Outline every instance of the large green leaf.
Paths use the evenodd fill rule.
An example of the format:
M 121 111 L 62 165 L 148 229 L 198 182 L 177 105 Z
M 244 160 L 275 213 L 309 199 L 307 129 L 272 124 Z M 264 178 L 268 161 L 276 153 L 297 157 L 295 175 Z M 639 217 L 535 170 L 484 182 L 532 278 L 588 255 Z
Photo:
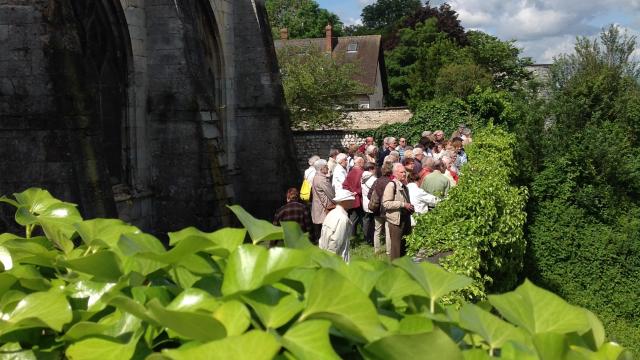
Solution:
M 366 294 L 343 276 L 334 270 L 325 268 L 318 271 L 307 292 L 307 306 L 300 317 L 300 321 L 313 318 L 330 320 L 336 328 L 348 336 L 362 342 L 375 340 L 383 336 L 385 331 L 378 317 L 376 309 Z
M 165 248 L 158 239 L 148 234 L 140 233 L 129 233 L 121 236 L 118 242 L 118 249 L 124 256 L 122 260 L 123 269 L 127 272 L 135 271 L 145 276 L 167 265 L 165 263 L 133 255 L 141 253 L 152 253 L 161 254 L 165 252 Z
M 340 272 L 352 282 L 358 286 L 365 294 L 369 294 L 382 274 L 388 267 L 388 265 L 380 261 L 360 261 L 356 260 L 349 263 L 347 267 Z
M 122 342 L 114 338 L 97 337 L 87 338 L 72 344 L 66 349 L 66 355 L 69 360 L 114 360 L 131 359 L 135 352 L 138 340 L 142 333 L 142 329 L 138 328 L 138 330 L 131 336 L 127 342 Z
M 72 314 L 71 307 L 63 293 L 55 287 L 46 292 L 36 292 L 28 295 L 18 303 L 11 313 L 4 315 L 0 321 L 0 333 L 17 328 L 21 326 L 27 327 L 40 326 L 45 326 L 57 331 L 61 331 L 63 326 L 72 320 Z
M 281 340 L 285 348 L 293 354 L 297 359 L 306 360 L 319 360 L 340 359 L 332 347 L 329 337 L 329 330 L 331 323 L 325 320 L 310 320 L 296 324 L 287 331 Z
M 170 245 L 174 246 L 186 239 L 194 236 L 199 237 L 203 237 L 209 240 L 210 244 L 205 251 L 212 254 L 225 257 L 227 256 L 243 243 L 246 236 L 246 230 L 242 229 L 226 228 L 218 230 L 212 233 L 205 233 L 193 227 L 189 227 L 177 232 L 172 232 L 168 233 L 170 241 Z
M 576 332 L 581 334 L 587 332 L 590 328 L 589 320 L 584 309 L 569 304 L 555 294 L 536 286 L 527 280 L 514 291 L 499 295 L 489 295 L 489 302 L 499 311 L 502 316 L 512 323 L 521 327 L 531 334 L 552 332 L 557 333 L 567 333 Z
M 257 330 L 253 330 L 242 335 L 227 337 L 221 340 L 209 342 L 198 346 L 185 347 L 174 350 L 166 350 L 162 353 L 170 359 L 181 360 L 206 360 L 214 358 L 223 359 L 246 360 L 270 360 L 277 354 L 281 347 L 277 340 L 270 334 Z
M 192 311 L 192 312 L 200 310 L 212 312 L 220 306 L 219 301 L 205 291 L 197 288 L 189 288 L 182 292 L 171 301 L 166 307 L 167 310 L 178 311 Z
M 227 336 L 235 336 L 244 333 L 250 325 L 251 321 L 251 315 L 245 305 L 238 301 L 232 300 L 224 303 L 214 311 L 213 316 L 223 324 L 226 330 Z
M 283 231 L 283 234 L 285 245 L 288 248 L 304 249 L 313 247 L 313 244 L 309 240 L 308 234 L 305 234 L 298 223 L 293 221 L 284 221 L 280 224 Z
M 13 259 L 11 254 L 7 248 L 3 246 L 0 246 L 0 263 L 3 266 L 2 271 L 4 271 L 9 270 L 13 268 Z
M 260 320 L 265 327 L 275 329 L 287 323 L 298 313 L 303 310 L 303 304 L 298 299 L 297 295 L 285 292 L 270 286 L 265 286 L 243 296 L 244 301 L 252 307 Z
M 438 328 L 433 331 L 427 333 L 408 335 L 393 335 L 382 338 L 365 346 L 363 350 L 363 354 L 367 359 L 394 360 L 403 360 L 416 358 L 417 355 L 420 359 L 449 360 L 463 360 L 462 354 L 458 347 L 447 334 Z
M 59 203 L 62 201 L 55 198 L 46 190 L 38 188 L 29 188 L 20 193 L 15 193 L 13 194 L 19 206 L 24 207 L 32 214 L 38 214 L 44 212 L 49 206 L 53 204 Z
M 407 315 L 402 318 L 399 322 L 397 332 L 400 334 L 419 334 L 433 331 L 434 326 L 432 320 L 428 318 L 422 314 L 416 314 L 412 315 Z
M 409 274 L 401 269 L 396 267 L 388 267 L 378 280 L 375 286 L 378 291 L 386 298 L 391 300 L 396 309 L 406 307 L 406 303 L 403 299 L 404 297 L 413 295 L 426 297 L 427 294 Z
M 229 207 L 234 213 L 238 219 L 247 230 L 254 244 L 264 241 L 277 240 L 281 240 L 284 236 L 282 228 L 275 226 L 268 221 L 257 219 L 252 216 L 241 207 L 237 205 L 229 206 Z
M 508 341 L 523 341 L 523 336 L 519 329 L 484 310 L 472 304 L 466 303 L 459 312 L 460 319 L 458 324 L 463 328 L 471 331 L 482 337 L 492 349 L 500 348 Z
M 149 311 L 149 315 L 158 323 L 174 331 L 181 336 L 187 339 L 192 339 L 204 342 L 220 339 L 226 337 L 226 330 L 224 325 L 210 314 L 169 310 L 164 308 L 157 299 L 153 299 L 147 304 Z
M 100 281 L 115 282 L 123 275 L 119 257 L 113 252 L 109 250 L 101 250 L 93 254 L 63 261 L 59 261 L 65 266 L 76 271 L 94 276 L 94 280 Z
M 90 246 L 94 246 L 98 244 L 106 246 L 113 249 L 117 248 L 118 242 L 122 234 L 140 232 L 137 228 L 118 219 L 106 219 L 98 218 L 96 219 L 86 220 L 76 224 L 75 227 L 77 232 L 85 244 Z
M 53 242 L 60 249 L 67 253 L 71 252 L 73 249 L 72 237 L 76 230 L 74 225 L 82 221 L 81 215 L 73 204 L 60 202 L 58 203 L 53 203 L 37 215 L 37 222 L 42 228 L 47 238 Z
M 547 332 L 549 333 L 538 333 L 533 336 L 533 341 L 540 360 L 550 360 L 565 359 L 570 349 L 565 335 L 557 333 Z
M 414 263 L 409 257 L 403 257 L 394 261 L 394 265 L 398 266 L 407 272 L 425 291 L 431 300 L 431 312 L 435 312 L 435 302 L 443 296 L 448 294 L 453 291 L 461 289 L 472 283 L 471 279 L 465 276 L 450 273 L 438 266 L 427 262 L 423 262 L 419 264 Z
M 238 293 L 251 291 L 261 286 L 276 282 L 286 275 L 291 270 L 308 262 L 304 251 L 300 250 L 283 248 L 273 248 L 268 250 L 262 247 L 249 245 L 243 245 L 239 247 L 229 256 L 222 286 L 222 292 L 226 295 L 230 295 Z
M 83 299 L 87 299 L 87 310 L 92 311 L 101 311 L 107 304 L 101 300 L 104 295 L 116 285 L 115 283 L 98 282 L 81 280 L 68 285 L 65 291 L 69 296 L 70 298 Z

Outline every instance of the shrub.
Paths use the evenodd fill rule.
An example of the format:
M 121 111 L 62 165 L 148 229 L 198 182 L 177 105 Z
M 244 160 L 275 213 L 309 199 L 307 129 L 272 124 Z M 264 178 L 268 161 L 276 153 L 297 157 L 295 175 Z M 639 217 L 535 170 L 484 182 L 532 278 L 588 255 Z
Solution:
M 471 277 L 475 281 L 462 293 L 466 298 L 483 299 L 489 289 L 502 291 L 514 288 L 518 281 L 518 275 L 522 269 L 525 246 L 523 231 L 526 216 L 524 208 L 527 197 L 526 189 L 513 186 L 509 182 L 514 170 L 513 148 L 516 138 L 499 127 L 490 125 L 477 133 L 472 144 L 467 149 L 469 163 L 462 168 L 459 183 L 435 209 L 417 218 L 417 224 L 412 234 L 407 239 L 410 254 L 414 254 L 423 249 L 431 256 L 452 251 L 451 255 L 445 257 L 440 260 L 443 267 L 450 271 Z
M 10 234 L 0 234 L 1 291 L 0 354 L 16 358 L 123 359 L 189 359 L 198 358 L 253 359 L 291 358 L 312 359 L 362 358 L 372 359 L 445 358 L 485 358 L 498 354 L 505 359 L 554 358 L 556 353 L 576 358 L 618 359 L 624 349 L 606 340 L 600 321 L 589 311 L 569 304 L 553 294 L 527 282 L 511 293 L 491 296 L 483 306 L 463 304 L 460 309 L 440 306 L 439 299 L 471 282 L 468 277 L 449 273 L 434 265 L 413 263 L 409 258 L 398 259 L 392 264 L 377 261 L 344 263 L 340 258 L 311 245 L 296 223 L 284 223 L 282 228 L 252 217 L 238 206 L 230 207 L 247 229 L 224 229 L 208 234 L 191 227 L 168 235 L 172 248 L 167 251 L 157 239 L 115 219 L 83 220 L 74 205 L 59 201 L 42 189 L 30 189 L 2 201 L 16 206 L 16 221 L 25 227 L 25 238 Z M 287 247 L 266 249 L 261 242 L 283 239 Z M 252 243 L 243 244 L 247 232 Z M 41 229 L 44 236 L 35 236 Z

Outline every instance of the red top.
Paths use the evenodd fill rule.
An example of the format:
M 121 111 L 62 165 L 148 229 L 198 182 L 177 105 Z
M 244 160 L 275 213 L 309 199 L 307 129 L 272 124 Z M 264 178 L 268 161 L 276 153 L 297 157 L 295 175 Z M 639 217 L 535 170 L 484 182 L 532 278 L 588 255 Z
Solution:
M 355 208 L 361 207 L 362 201 L 362 192 L 361 181 L 362 175 L 364 171 L 361 167 L 353 167 L 349 172 L 343 183 L 343 188 L 350 191 L 355 193 L 354 209 Z

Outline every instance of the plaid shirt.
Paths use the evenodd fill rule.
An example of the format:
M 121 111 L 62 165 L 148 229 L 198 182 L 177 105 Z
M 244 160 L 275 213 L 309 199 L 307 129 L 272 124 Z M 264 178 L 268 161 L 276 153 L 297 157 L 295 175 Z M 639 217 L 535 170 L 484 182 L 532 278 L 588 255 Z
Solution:
M 310 231 L 311 223 L 310 218 L 307 207 L 300 203 L 295 201 L 291 201 L 278 209 L 274 217 L 273 224 L 279 226 L 281 221 L 294 221 L 298 223 L 301 227 L 304 232 Z

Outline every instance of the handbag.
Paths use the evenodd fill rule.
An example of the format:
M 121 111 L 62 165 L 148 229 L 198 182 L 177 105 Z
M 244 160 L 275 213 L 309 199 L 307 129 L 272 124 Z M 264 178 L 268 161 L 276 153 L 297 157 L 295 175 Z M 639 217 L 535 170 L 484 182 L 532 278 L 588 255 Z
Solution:
M 300 192 L 300 199 L 304 201 L 309 201 L 311 197 L 311 191 L 312 187 L 310 183 L 307 179 L 303 179 L 303 180 Z

